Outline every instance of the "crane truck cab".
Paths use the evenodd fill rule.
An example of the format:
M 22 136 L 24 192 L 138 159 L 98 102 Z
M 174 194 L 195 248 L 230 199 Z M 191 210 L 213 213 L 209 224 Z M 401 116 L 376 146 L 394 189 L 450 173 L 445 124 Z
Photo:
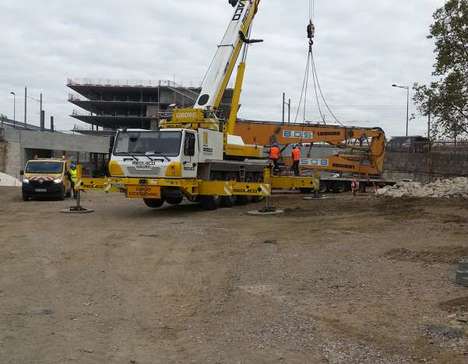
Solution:
M 116 135 L 109 165 L 109 173 L 112 178 L 134 179 L 135 183 L 129 183 L 123 188 L 128 198 L 142 198 L 149 207 L 160 207 L 165 202 L 172 204 L 180 204 L 185 196 L 190 200 L 195 200 L 199 194 L 198 181 L 232 181 L 255 182 L 262 181 L 264 169 L 266 165 L 266 161 L 244 160 L 242 162 L 224 159 L 224 132 L 202 128 L 195 129 L 177 128 L 166 128 L 158 130 L 119 130 Z
M 157 130 L 121 130 L 117 133 L 109 167 L 111 177 L 144 178 L 197 178 L 198 172 L 208 160 L 223 160 L 223 134 L 216 131 L 205 129 L 194 130 L 178 128 Z
M 23 200 L 26 201 L 34 197 L 46 197 L 63 199 L 71 194 L 72 190 L 71 182 L 68 176 L 70 165 L 70 161 L 65 159 L 35 159 L 27 161 L 25 168 L 21 173 L 23 175 L 22 186 L 22 192 Z

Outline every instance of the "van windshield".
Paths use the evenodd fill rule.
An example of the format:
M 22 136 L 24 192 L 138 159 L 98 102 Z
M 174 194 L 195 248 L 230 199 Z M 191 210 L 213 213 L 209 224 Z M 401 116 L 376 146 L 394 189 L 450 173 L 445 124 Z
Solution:
M 175 157 L 180 154 L 181 141 L 182 133 L 178 131 L 147 131 L 142 132 L 119 132 L 116 140 L 113 154 L 118 156 L 121 155 L 159 155 Z
M 36 162 L 28 162 L 26 168 L 25 172 L 27 173 L 46 174 L 61 174 L 63 170 L 64 163 L 58 162 L 52 162 L 38 161 Z

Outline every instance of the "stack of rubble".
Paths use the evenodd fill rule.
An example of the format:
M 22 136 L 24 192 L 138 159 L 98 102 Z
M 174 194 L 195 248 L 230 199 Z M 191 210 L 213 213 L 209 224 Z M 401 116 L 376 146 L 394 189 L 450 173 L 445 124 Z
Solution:
M 462 177 L 440 180 L 427 184 L 422 184 L 418 182 L 399 182 L 393 186 L 387 186 L 381 189 L 377 190 L 376 195 L 378 196 L 398 198 L 405 197 L 428 198 L 468 198 L 468 178 Z

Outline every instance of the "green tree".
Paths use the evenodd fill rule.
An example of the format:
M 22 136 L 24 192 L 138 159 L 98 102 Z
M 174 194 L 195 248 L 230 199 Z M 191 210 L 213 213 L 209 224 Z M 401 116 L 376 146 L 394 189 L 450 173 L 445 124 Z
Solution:
M 415 84 L 414 88 L 415 92 L 414 100 L 420 112 L 426 116 L 430 113 L 433 117 L 431 132 L 432 136 L 456 138 L 460 136 L 468 136 L 468 0 L 448 0 L 444 6 L 436 10 L 433 16 L 434 22 L 430 29 L 429 39 L 435 39 L 435 61 L 433 74 L 435 81 L 428 85 L 421 85 Z

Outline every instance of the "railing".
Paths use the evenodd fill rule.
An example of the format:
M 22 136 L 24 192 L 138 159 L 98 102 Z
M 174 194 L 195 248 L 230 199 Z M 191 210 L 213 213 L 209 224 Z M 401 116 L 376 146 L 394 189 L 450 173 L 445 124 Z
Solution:
M 188 86 L 169 80 L 157 80 L 159 81 L 148 80 L 144 81 L 140 80 L 127 80 L 105 79 L 74 78 L 67 79 L 67 86 L 104 86 L 127 87 L 160 87 L 160 86 L 188 88 Z
M 456 141 L 458 142 L 450 141 L 436 141 L 432 143 L 432 150 L 443 151 L 468 151 L 468 141 L 464 140 L 460 141 Z

